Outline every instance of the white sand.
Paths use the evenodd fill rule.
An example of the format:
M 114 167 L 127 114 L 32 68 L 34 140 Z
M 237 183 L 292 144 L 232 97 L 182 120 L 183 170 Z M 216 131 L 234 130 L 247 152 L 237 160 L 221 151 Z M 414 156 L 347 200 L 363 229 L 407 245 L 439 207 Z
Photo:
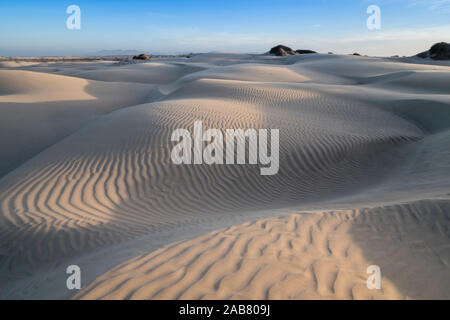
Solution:
M 206 54 L 187 59 L 169 59 L 141 64 L 119 66 L 108 63 L 54 63 L 23 65 L 5 64 L 0 70 L 0 149 L 0 214 L 0 298 L 155 299 L 159 298 L 328 299 L 359 299 L 450 298 L 450 174 L 450 66 L 395 62 L 395 60 L 333 55 L 311 55 L 282 58 L 248 55 Z M 280 128 L 280 172 L 275 176 L 261 176 L 257 165 L 192 166 L 172 164 L 170 135 L 175 128 L 191 129 L 195 120 L 202 120 L 206 128 Z M 67 291 L 65 269 L 70 263 L 81 266 L 83 290 Z M 383 290 L 368 290 L 366 268 L 371 265 L 381 266 Z

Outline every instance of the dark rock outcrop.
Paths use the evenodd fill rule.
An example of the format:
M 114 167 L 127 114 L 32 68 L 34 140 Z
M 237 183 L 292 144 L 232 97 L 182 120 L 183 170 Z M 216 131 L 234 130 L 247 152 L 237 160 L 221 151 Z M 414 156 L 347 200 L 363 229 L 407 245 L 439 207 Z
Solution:
M 430 48 L 429 53 L 430 51 L 430 56 L 432 59 L 439 60 L 449 60 L 450 58 L 450 43 L 440 42 L 442 43 L 437 43 Z
M 429 57 L 430 55 L 429 51 L 425 51 L 423 52 L 422 52 L 416 55 L 417 57 L 424 58 L 424 59 Z
M 283 45 L 279 45 L 274 47 L 268 52 L 271 54 L 278 56 L 287 56 L 301 54 L 310 54 L 317 53 L 317 52 L 310 50 L 294 50 L 291 48 Z
M 450 43 L 442 42 L 434 44 L 428 51 L 425 51 L 416 55 L 417 57 L 424 58 L 430 58 L 436 60 L 450 60 Z
M 134 56 L 133 59 L 138 60 L 151 60 L 151 57 L 149 55 L 145 54 L 139 54 L 141 55 Z
M 302 50 L 298 49 L 300 50 L 296 50 L 294 51 L 298 54 L 313 54 L 318 53 L 312 50 Z
M 271 49 L 269 53 L 278 56 L 284 56 L 295 55 L 296 53 L 294 50 L 286 46 L 282 45 L 279 45 L 272 48 Z

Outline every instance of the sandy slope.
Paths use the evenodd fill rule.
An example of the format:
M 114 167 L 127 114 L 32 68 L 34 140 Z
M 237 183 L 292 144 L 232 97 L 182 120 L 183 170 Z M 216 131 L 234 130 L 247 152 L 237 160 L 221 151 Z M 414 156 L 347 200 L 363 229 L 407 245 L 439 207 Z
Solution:
M 275 218 L 268 218 L 216 231 L 188 241 L 172 244 L 124 263 L 98 278 L 75 298 L 92 299 L 247 299 L 347 299 L 401 299 L 406 298 L 429 299 L 448 298 L 449 268 L 448 221 L 448 216 L 442 212 L 450 210 L 449 203 L 421 202 L 397 206 L 344 211 L 305 213 Z M 385 272 L 381 290 L 368 290 L 366 286 L 366 268 L 373 263 L 378 264 Z
M 0 70 L 0 107 L 1 111 L 0 124 L 0 148 L 5 151 L 0 154 L 0 177 L 15 168 L 25 161 L 51 145 L 79 129 L 84 124 L 102 115 L 126 106 L 142 103 L 147 101 L 152 85 L 135 84 L 114 82 L 108 83 L 50 74 L 46 74 L 20 70 Z
M 188 59 L 121 66 L 102 63 L 32 65 L 0 69 L 0 102 L 2 117 L 1 130 L 42 142 L 39 147 L 30 151 L 8 139 L 2 139 L 2 150 L 8 150 L 2 161 L 29 160 L 0 179 L 0 276 L 5 284 L 0 295 L 7 298 L 71 297 L 80 298 L 301 298 L 450 298 L 449 200 L 450 192 L 450 106 L 449 67 L 395 62 L 380 59 L 319 55 L 279 58 L 265 56 L 209 54 Z M 192 129 L 194 120 L 203 120 L 204 126 L 214 128 L 280 128 L 280 170 L 276 176 L 262 176 L 256 165 L 175 166 L 170 159 L 170 135 L 175 128 Z M 75 294 L 65 288 L 65 266 L 78 263 L 83 269 L 83 290 Z M 383 291 L 372 291 L 365 288 L 366 268 L 373 264 L 380 265 L 383 276 Z M 69 118 L 63 133 L 50 137 L 38 129 L 29 130 L 30 124 L 42 123 L 43 117 L 52 119 L 52 127 Z M 89 114 L 108 114 L 87 123 Z M 15 107 L 27 110 L 19 119 Z M 83 119 L 71 124 L 81 114 Z

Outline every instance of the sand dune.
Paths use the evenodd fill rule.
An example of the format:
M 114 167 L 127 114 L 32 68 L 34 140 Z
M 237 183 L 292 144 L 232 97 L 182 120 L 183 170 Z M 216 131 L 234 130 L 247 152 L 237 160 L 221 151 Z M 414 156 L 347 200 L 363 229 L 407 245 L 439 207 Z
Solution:
M 247 299 L 332 299 L 449 299 L 448 285 L 450 281 L 449 266 L 450 250 L 447 231 L 449 202 L 440 203 L 420 202 L 388 207 L 372 208 L 344 211 L 304 213 L 275 218 L 264 219 L 212 232 L 188 241 L 168 245 L 149 254 L 139 256 L 122 264 L 98 278 L 75 297 L 89 299 Z M 374 263 L 387 272 L 381 290 L 370 290 L 366 288 L 367 267 Z
M 146 102 L 152 89 L 151 85 L 123 83 L 107 83 L 57 75 L 19 70 L 0 70 L 0 107 L 1 111 L 0 124 L 0 148 L 5 151 L 0 154 L 0 177 L 49 146 L 74 132 L 89 121 L 119 108 Z
M 168 298 L 333 299 L 450 298 L 449 257 L 450 150 L 450 89 L 447 85 L 450 67 L 393 62 L 380 59 L 319 55 L 278 58 L 264 56 L 211 54 L 125 66 L 102 63 L 32 65 L 0 69 L 1 129 L 25 141 L 16 146 L 9 137 L 1 140 L 5 176 L 0 179 L 0 276 L 5 284 L 0 296 L 10 298 L 66 297 L 83 298 Z M 202 120 L 205 128 L 276 128 L 280 130 L 280 170 L 275 176 L 261 176 L 258 165 L 176 165 L 171 162 L 171 134 L 177 127 L 191 130 L 195 120 Z M 64 269 L 69 263 L 83 265 L 83 290 L 77 293 L 66 290 Z M 366 268 L 373 263 L 381 267 L 384 277 L 381 292 L 365 288 Z M 33 125 L 44 123 L 58 133 L 49 134 Z M 28 160 L 17 168 L 10 164 Z M 27 112 L 18 117 L 17 108 Z
M 88 85 L 88 81 L 74 78 L 65 78 L 61 76 L 46 74 L 38 74 L 33 72 L 25 71 L 0 70 L 0 80 L 2 84 L 1 93 L 2 94 L 0 102 L 13 102 L 18 103 L 63 101 L 78 100 L 95 100 L 95 97 L 85 91 L 84 88 Z M 67 90 L 70 85 L 71 90 Z
M 161 63 L 156 62 L 154 63 L 146 63 L 130 65 L 120 66 L 112 68 L 106 68 L 82 71 L 69 74 L 77 77 L 95 80 L 108 81 L 117 81 L 142 83 L 163 84 L 169 83 L 189 73 L 199 71 L 203 69 L 202 67 L 182 64 L 175 64 L 160 62 Z

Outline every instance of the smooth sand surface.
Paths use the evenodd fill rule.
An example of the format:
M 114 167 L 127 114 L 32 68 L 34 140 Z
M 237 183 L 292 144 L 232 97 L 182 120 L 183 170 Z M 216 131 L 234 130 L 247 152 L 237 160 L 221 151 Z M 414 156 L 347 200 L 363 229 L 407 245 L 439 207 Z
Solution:
M 450 67 L 385 59 L 331 55 L 309 55 L 279 58 L 261 55 L 199 54 L 189 59 L 163 59 L 142 64 L 122 65 L 104 62 L 80 63 L 4 64 L 0 69 L 0 165 L 0 265 L 0 298 L 151 299 L 450 299 Z M 261 176 L 259 165 L 174 165 L 171 161 L 171 133 L 178 128 L 192 129 L 195 120 L 202 120 L 204 128 L 280 129 L 280 164 L 278 175 Z M 71 291 L 66 288 L 66 266 L 78 264 L 82 271 L 82 290 Z M 382 290 L 369 290 L 366 286 L 367 266 L 378 265 L 382 273 Z

